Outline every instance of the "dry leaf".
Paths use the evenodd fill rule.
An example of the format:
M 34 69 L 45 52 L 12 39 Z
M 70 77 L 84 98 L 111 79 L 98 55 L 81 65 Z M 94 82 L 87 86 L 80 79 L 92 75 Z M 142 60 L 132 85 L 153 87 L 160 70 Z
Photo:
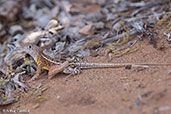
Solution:
M 9 21 L 7 22 L 12 22 L 16 20 L 17 20 L 17 15 L 19 15 L 21 11 L 21 0 L 13 0 L 15 1 L 11 0 L 3 0 L 2 2 L 1 0 L 0 9 L 0 20 L 2 21 L 3 19 L 4 22 Z
M 92 4 L 94 5 L 90 5 L 85 8 L 85 10 L 87 13 L 91 13 L 93 12 L 100 11 L 98 12 L 102 11 L 101 7 L 100 7 L 96 4 Z
M 90 24 L 85 26 L 77 32 L 81 33 L 79 34 L 89 35 L 94 33 L 91 31 L 93 26 L 95 25 L 92 24 Z

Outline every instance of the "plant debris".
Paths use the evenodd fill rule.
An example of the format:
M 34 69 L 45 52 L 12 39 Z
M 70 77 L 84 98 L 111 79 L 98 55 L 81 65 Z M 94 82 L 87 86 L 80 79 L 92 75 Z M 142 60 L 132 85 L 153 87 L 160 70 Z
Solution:
M 37 101 L 33 108 L 38 108 L 42 102 L 49 99 L 45 97 L 41 94 L 48 89 L 44 86 L 36 89 L 33 93 L 33 88 L 33 87 L 28 86 L 27 80 L 39 69 L 39 63 L 42 62 L 40 58 L 35 58 L 34 53 L 25 53 L 22 49 L 27 44 L 33 44 L 41 49 L 42 53 L 39 53 L 64 64 L 67 61 L 71 63 L 79 63 L 83 62 L 85 56 L 93 56 L 94 51 L 96 56 L 101 56 L 98 53 L 103 47 L 109 56 L 113 55 L 117 57 L 125 56 L 142 50 L 141 45 L 143 39 L 144 41 L 146 37 L 155 50 L 158 46 L 158 31 L 157 29 L 166 25 L 166 31 L 162 32 L 166 41 L 170 43 L 171 39 L 170 35 L 171 25 L 170 19 L 171 19 L 171 0 L 136 1 L 138 0 L 108 0 L 108 3 L 104 0 L 96 0 L 92 2 L 88 1 L 84 2 L 74 2 L 67 0 L 48 0 L 50 1 L 43 0 L 39 1 L 33 0 L 28 1 L 16 0 L 1 0 L 0 5 L 0 50 L 0 106 L 11 104 L 19 100 L 22 95 L 26 97 L 33 95 L 34 96 L 39 96 L 34 100 Z M 49 75 L 53 75 L 56 73 L 63 71 L 71 75 L 79 73 L 81 69 L 73 64 L 67 64 L 59 70 L 59 65 L 48 69 L 48 66 L 43 66 L 45 72 L 49 69 Z M 143 95 L 139 95 L 132 108 L 136 108 L 142 105 L 147 103 L 142 100 L 152 94 L 151 91 Z M 129 69 L 133 67 L 151 68 L 144 63 L 140 65 L 138 64 L 128 65 L 124 68 Z M 170 106 L 156 108 L 160 111 L 170 110 Z M 130 101 L 129 97 L 122 97 L 121 100 L 126 102 Z M 30 91 L 32 91 L 26 95 L 23 95 L 23 93 Z M 161 63 L 155 65 L 165 65 Z

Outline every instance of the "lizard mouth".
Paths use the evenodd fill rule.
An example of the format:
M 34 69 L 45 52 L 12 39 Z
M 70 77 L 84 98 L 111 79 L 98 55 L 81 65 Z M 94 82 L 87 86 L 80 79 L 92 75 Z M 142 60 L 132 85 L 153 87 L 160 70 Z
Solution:
M 29 53 L 25 53 L 27 52 L 23 53 L 25 54 L 25 58 L 30 58 L 34 59 L 35 62 L 38 63 L 37 61 L 38 61 L 36 56 Z

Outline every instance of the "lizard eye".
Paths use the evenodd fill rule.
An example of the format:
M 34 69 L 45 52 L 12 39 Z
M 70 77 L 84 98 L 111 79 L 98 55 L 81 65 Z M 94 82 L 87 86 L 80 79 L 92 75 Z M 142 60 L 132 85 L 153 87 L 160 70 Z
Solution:
M 30 49 L 33 47 L 30 45 L 27 47 Z

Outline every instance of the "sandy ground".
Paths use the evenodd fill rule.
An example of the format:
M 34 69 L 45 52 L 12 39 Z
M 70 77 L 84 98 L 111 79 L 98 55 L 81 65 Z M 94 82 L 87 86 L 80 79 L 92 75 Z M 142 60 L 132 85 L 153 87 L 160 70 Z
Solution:
M 67 75 L 59 74 L 51 80 L 47 80 L 47 76 L 43 76 L 38 80 L 29 84 L 33 86 L 37 86 L 42 81 L 43 87 L 47 87 L 49 88 L 40 95 L 48 98 L 43 102 L 41 102 L 39 107 L 33 108 L 36 104 L 33 96 L 21 98 L 19 101 L 13 104 L 6 107 L 0 107 L 2 109 L 25 110 L 29 110 L 29 114 L 167 114 L 171 113 L 171 75 L 167 72 L 171 70 L 171 66 L 159 66 L 155 67 L 151 67 L 150 69 L 141 69 L 133 68 L 129 70 L 124 68 L 94 69 L 85 70 L 79 75 L 72 76 L 65 81 Z M 167 63 L 171 63 L 171 46 L 162 34 L 162 31 L 159 31 L 158 48 L 154 49 L 147 38 L 140 42 L 140 49 L 136 52 L 119 57 L 119 58 L 112 56 L 113 57 L 110 63 L 121 62 L 148 62 Z M 104 56 L 92 57 L 85 57 L 88 62 L 109 63 L 108 57 Z M 103 53 L 103 51 L 100 52 Z

